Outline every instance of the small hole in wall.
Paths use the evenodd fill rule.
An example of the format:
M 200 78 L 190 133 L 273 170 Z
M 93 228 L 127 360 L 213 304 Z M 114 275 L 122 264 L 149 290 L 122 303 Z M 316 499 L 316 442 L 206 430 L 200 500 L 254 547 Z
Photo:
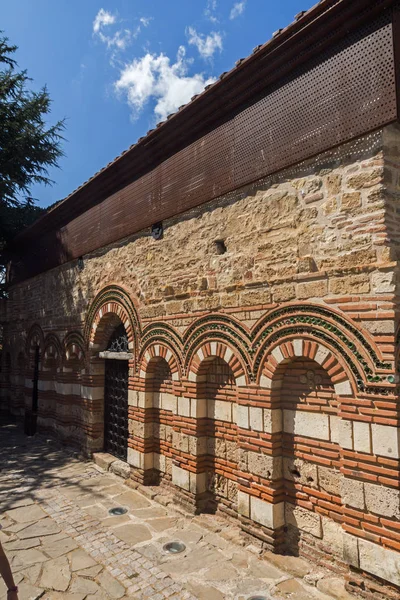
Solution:
M 313 477 L 309 476 L 307 478 L 307 482 L 314 482 L 314 481 Z
M 225 254 L 227 252 L 227 248 L 224 240 L 220 239 L 214 242 L 214 246 L 216 254 L 219 255 Z
M 292 471 L 291 469 L 291 472 L 294 476 L 299 477 L 301 476 L 299 471 L 297 469 L 293 469 Z

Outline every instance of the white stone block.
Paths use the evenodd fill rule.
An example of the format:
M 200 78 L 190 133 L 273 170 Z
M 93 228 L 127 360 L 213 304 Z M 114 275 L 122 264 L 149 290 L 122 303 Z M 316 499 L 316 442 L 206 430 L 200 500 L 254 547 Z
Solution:
M 247 406 L 241 405 L 237 405 L 236 416 L 237 414 L 237 421 L 236 421 L 239 428 L 244 429 L 249 429 L 249 409 Z
M 272 351 L 272 355 L 276 360 L 278 364 L 279 364 L 284 361 L 284 357 L 280 348 L 281 347 L 277 347 Z
M 338 444 L 340 443 L 339 428 L 339 417 L 330 415 L 332 416 L 329 416 L 330 430 L 330 438 L 333 443 L 337 443 Z
M 211 354 L 212 356 L 216 356 L 217 354 L 217 343 L 215 342 L 211 342 L 210 346 L 211 350 Z
M 191 382 L 196 382 L 197 376 L 196 378 L 196 374 L 192 371 L 189 371 L 188 376 L 188 380 Z
M 353 450 L 353 432 L 352 421 L 348 420 L 340 419 L 339 422 L 339 443 L 342 448 L 347 449 Z
M 391 458 L 396 459 L 400 458 L 400 428 L 376 424 L 372 424 L 372 432 L 373 454 L 381 456 L 385 456 Z
M 248 518 L 250 518 L 250 496 L 242 491 L 238 491 L 238 513 Z
M 200 364 L 205 358 L 204 353 L 202 348 L 201 348 L 197 351 L 197 355 L 199 362 L 200 360 Z
M 221 400 L 209 401 L 210 414 L 209 417 L 219 421 L 223 421 L 232 422 L 232 402 Z
M 177 414 L 177 397 L 172 394 L 166 393 L 162 393 L 161 395 L 160 393 L 161 401 L 161 407 L 163 410 L 167 410 L 172 412 L 173 414 Z
M 203 399 L 192 399 L 190 400 L 191 406 L 191 411 L 190 416 L 193 418 L 203 418 L 207 417 L 207 400 Z
M 353 421 L 353 430 L 354 446 L 354 450 L 358 452 L 371 453 L 371 437 L 370 424 L 368 423 Z
M 285 518 L 286 524 L 290 524 L 300 530 L 308 533 L 318 538 L 322 538 L 322 529 L 321 516 L 313 512 L 302 507 L 293 505 L 287 502 L 285 505 Z
M 138 391 L 138 406 L 145 409 L 148 408 L 161 408 L 161 396 L 160 392 L 150 392 Z
M 172 357 L 173 356 L 171 351 L 168 349 L 166 353 L 165 358 L 166 362 L 169 363 L 169 362 Z
M 190 472 L 183 469 L 172 464 L 172 483 L 185 490 L 190 491 Z
M 98 387 L 82 386 L 82 397 L 91 400 L 102 400 L 104 397 L 104 388 L 102 387 Z
M 158 470 L 163 473 L 165 473 L 166 469 L 166 457 L 163 455 L 156 453 L 153 454 L 154 462 L 154 468 Z
M 292 342 L 293 345 L 295 357 L 302 357 L 303 355 L 303 340 L 301 339 L 296 339 Z
M 319 344 L 317 352 L 314 359 L 318 364 L 322 365 L 325 361 L 330 352 L 327 348 Z
M 194 494 L 198 494 L 202 493 L 206 491 L 207 483 L 207 473 L 194 473 L 190 472 L 190 478 L 189 476 L 190 486 L 190 491 Z
M 128 406 L 135 407 L 139 406 L 138 405 L 138 392 L 134 390 L 129 389 L 128 392 Z
M 347 380 L 342 382 L 334 384 L 335 392 L 338 396 L 351 396 L 352 394 L 352 389 L 349 381 Z
M 298 411 L 284 410 L 284 431 L 291 434 L 323 440 L 329 440 L 330 436 L 329 425 L 329 416 L 324 414 L 305 412 L 307 411 Z
M 358 546 L 359 538 L 350 534 L 343 532 L 343 559 L 345 563 L 359 568 L 359 551 Z
M 365 497 L 365 501 L 367 510 L 375 514 L 381 515 L 390 518 L 400 519 L 400 491 L 397 489 L 389 488 L 382 485 L 378 485 L 370 483 L 364 483 Z
M 263 409 L 264 429 L 263 427 L 264 432 L 270 434 L 277 433 L 282 431 L 283 423 L 283 415 L 281 409 Z
M 233 355 L 233 351 L 228 347 L 227 346 L 226 351 L 224 357 L 225 363 L 226 361 L 229 365 L 229 362 L 231 359 Z
M 365 508 L 364 483 L 360 481 L 352 479 L 347 478 L 343 478 L 341 482 L 341 496 L 343 504 L 347 505 L 351 507 L 364 510 Z
M 254 407 L 250 407 L 250 426 L 252 430 L 257 431 L 263 431 L 264 429 L 263 418 L 263 410 L 262 408 Z
M 172 380 L 175 381 L 179 381 L 179 374 L 178 372 L 174 372 L 173 374 L 172 372 Z
M 244 375 L 242 375 L 236 378 L 236 386 L 241 387 L 245 387 L 246 385 L 246 379 Z
M 367 572 L 375 575 L 400 587 L 400 553 L 395 551 L 390 550 L 366 540 L 360 539 L 359 542 L 359 550 L 360 568 Z
M 143 470 L 144 468 L 144 454 L 138 451 L 131 448 L 128 448 L 127 459 L 128 463 L 132 466 Z
M 178 398 L 177 399 L 177 414 L 180 416 L 186 417 L 190 417 L 190 398 L 180 397 Z
M 273 383 L 272 379 L 269 378 L 264 375 L 261 375 L 260 382 L 260 386 L 266 389 L 272 389 L 273 385 Z
M 145 457 L 143 459 L 143 466 L 144 470 L 153 469 L 154 467 L 154 453 L 145 453 L 141 456 Z
M 250 499 L 250 518 L 256 522 L 269 528 L 274 529 L 284 525 L 284 503 L 274 504 L 269 503 L 266 501 L 252 496 Z

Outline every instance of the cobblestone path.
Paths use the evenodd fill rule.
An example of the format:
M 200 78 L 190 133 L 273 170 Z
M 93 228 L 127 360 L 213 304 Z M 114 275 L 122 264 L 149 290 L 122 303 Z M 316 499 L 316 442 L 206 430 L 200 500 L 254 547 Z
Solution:
M 328 600 L 333 597 L 343 600 L 354 598 L 345 592 L 343 580 L 323 572 L 314 573 L 311 565 L 302 559 L 268 555 L 268 560 L 259 558 L 254 547 L 243 548 L 237 529 L 214 516 L 204 515 L 192 517 L 179 512 L 170 504 L 162 506 L 139 492 L 124 485 L 123 480 L 108 472 L 104 472 L 91 462 L 83 462 L 72 453 L 43 437 L 26 438 L 16 425 L 8 423 L 0 428 L 0 539 L 10 559 L 15 576 L 21 591 L 20 600 L 83 600 L 132 598 L 138 599 L 220 600 L 225 599 L 245 600 L 254 595 L 263 595 L 266 599 Z M 187 546 L 184 553 L 172 557 L 162 550 L 166 542 L 179 540 Z M 110 516 L 109 509 L 122 506 L 129 510 L 125 515 Z M 0 600 L 6 599 L 5 586 L 0 579 Z

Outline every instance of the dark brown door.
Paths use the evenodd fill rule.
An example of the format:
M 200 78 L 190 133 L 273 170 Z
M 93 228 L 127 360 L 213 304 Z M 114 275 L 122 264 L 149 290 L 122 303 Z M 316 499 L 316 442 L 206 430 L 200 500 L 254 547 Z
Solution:
M 104 433 L 104 450 L 112 455 L 125 461 L 127 460 L 128 426 L 128 361 L 122 360 L 105 360 L 105 407 L 104 422 L 105 426 Z

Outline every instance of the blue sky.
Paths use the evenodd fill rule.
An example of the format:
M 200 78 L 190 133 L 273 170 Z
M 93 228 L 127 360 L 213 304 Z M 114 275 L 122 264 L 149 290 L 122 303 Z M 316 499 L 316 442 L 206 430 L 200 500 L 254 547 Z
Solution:
M 230 70 L 238 59 L 247 56 L 255 46 L 268 40 L 274 31 L 292 22 L 295 14 L 312 6 L 313 0 L 162 0 L 8 0 L 0 3 L 0 25 L 12 43 L 18 45 L 17 60 L 33 79 L 32 87 L 38 88 L 46 84 L 53 102 L 50 121 L 65 117 L 66 123 L 64 150 L 66 155 L 60 162 L 60 168 L 50 171 L 56 185 L 51 187 L 35 186 L 30 190 L 41 206 L 47 206 L 67 195 L 182 104 L 222 72 Z

